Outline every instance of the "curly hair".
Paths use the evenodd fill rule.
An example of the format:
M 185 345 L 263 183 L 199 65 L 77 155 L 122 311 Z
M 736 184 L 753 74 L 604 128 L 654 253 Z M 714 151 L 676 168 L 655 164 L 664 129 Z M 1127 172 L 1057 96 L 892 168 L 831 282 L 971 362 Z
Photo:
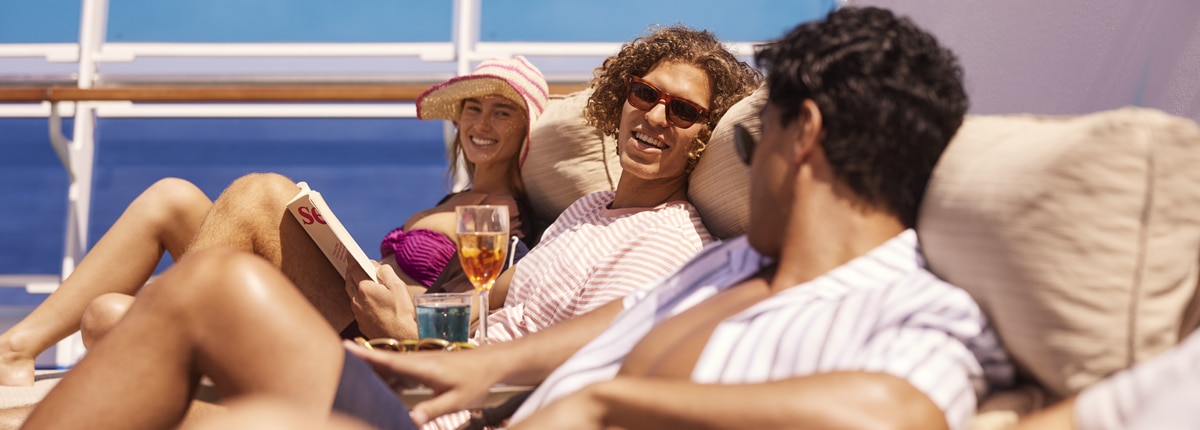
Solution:
M 915 227 L 918 211 L 935 164 L 962 122 L 968 106 L 968 98 L 962 85 L 963 72 L 955 55 L 910 21 L 884 9 L 844 7 L 833 12 L 824 20 L 801 24 L 777 41 L 761 46 L 755 54 L 755 62 L 767 72 L 768 102 L 781 111 L 783 126 L 799 118 L 803 100 L 813 99 L 821 113 L 825 135 L 821 143 L 826 157 L 838 177 L 870 205 L 896 215 L 907 227 Z
M 744 62 L 740 61 L 709 31 L 691 29 L 681 24 L 659 28 L 622 46 L 618 53 L 605 60 L 602 65 L 594 70 L 594 77 L 589 86 L 594 90 L 585 109 L 585 120 L 608 136 L 617 136 L 623 106 L 627 96 L 626 76 L 643 77 L 664 61 L 695 65 L 705 71 L 711 80 L 713 97 L 707 122 L 694 141 L 689 154 L 688 170 L 694 167 L 705 148 L 715 126 L 731 106 L 754 90 L 761 82 L 761 73 Z

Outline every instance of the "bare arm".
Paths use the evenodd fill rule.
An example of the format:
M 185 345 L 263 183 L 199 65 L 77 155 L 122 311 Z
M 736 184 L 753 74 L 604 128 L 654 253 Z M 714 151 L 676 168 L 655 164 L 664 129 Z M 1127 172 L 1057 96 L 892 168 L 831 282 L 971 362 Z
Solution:
M 1039 411 L 1020 421 L 1014 430 L 1069 430 L 1075 428 L 1074 417 L 1075 398 L 1073 397 L 1058 403 L 1049 408 Z
M 522 385 L 536 385 L 584 345 L 604 331 L 624 306 L 619 300 L 587 314 L 555 325 L 543 331 L 509 342 L 493 344 L 470 351 L 399 354 L 366 350 L 349 343 L 347 348 L 373 365 L 385 380 L 392 381 L 399 387 L 417 381 L 433 389 L 439 395 L 412 407 L 413 419 L 420 425 L 437 416 L 477 405 L 490 387 L 499 383 Z
M 612 426 L 628 429 L 687 428 L 723 429 L 764 428 L 847 429 L 944 429 L 948 427 L 940 409 L 920 391 L 903 380 L 889 374 L 857 372 L 837 372 L 756 384 L 725 385 L 699 384 L 685 381 L 624 377 L 596 384 L 558 401 L 510 428 L 604 428 Z

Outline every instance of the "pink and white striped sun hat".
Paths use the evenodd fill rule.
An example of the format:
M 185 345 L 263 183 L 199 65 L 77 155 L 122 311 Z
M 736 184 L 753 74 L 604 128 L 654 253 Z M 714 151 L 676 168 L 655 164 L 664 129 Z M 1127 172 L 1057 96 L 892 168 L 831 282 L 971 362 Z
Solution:
M 517 56 L 511 59 L 489 59 L 480 63 L 471 74 L 452 78 L 428 89 L 416 99 L 417 115 L 419 119 L 440 119 L 458 121 L 463 99 L 497 94 L 516 102 L 527 109 L 530 130 L 548 103 L 548 85 L 541 71 L 522 56 Z M 528 131 L 519 162 L 522 166 L 531 144 Z

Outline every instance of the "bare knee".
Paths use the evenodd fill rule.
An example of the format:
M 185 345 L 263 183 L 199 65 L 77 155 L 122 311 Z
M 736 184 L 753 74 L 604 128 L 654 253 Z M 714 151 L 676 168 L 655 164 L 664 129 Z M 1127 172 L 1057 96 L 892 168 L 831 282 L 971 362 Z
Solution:
M 181 221 L 192 221 L 188 224 L 197 224 L 211 206 L 212 202 L 203 191 L 188 181 L 177 178 L 165 178 L 159 180 L 146 189 L 130 206 L 130 210 L 136 210 L 141 216 L 142 222 L 150 223 L 154 226 L 168 226 L 179 225 Z
M 97 297 L 84 311 L 80 325 L 84 346 L 91 349 L 94 344 L 111 330 L 121 319 L 132 305 L 134 301 L 133 296 L 115 293 L 109 293 Z
M 143 290 L 137 301 L 145 303 L 146 309 L 165 313 L 180 321 L 193 320 L 202 321 L 211 317 L 214 309 L 230 310 L 235 305 L 269 306 L 267 295 L 261 294 L 259 289 L 275 287 L 295 289 L 273 265 L 253 254 L 221 246 L 214 246 L 190 253 Z
M 286 213 L 286 204 L 298 191 L 295 183 L 282 175 L 268 173 L 246 175 L 234 181 L 215 201 L 189 250 L 202 249 L 211 246 L 221 245 L 258 253 L 278 264 L 278 239 L 281 221 Z
M 274 173 L 253 173 L 241 177 L 234 181 L 220 196 L 219 201 L 235 201 L 246 202 L 241 205 L 243 209 L 250 209 L 256 206 L 270 209 L 281 207 L 299 191 L 294 181 L 282 175 Z
M 186 180 L 175 178 L 166 178 L 158 181 L 146 189 L 126 210 L 122 218 L 137 224 L 142 229 L 151 235 L 177 259 L 195 236 L 204 217 L 212 206 L 212 202 L 202 190 Z
M 236 180 L 227 187 L 217 199 L 209 216 L 221 220 L 220 224 L 246 231 L 253 231 L 259 228 L 278 228 L 279 217 L 284 213 L 287 202 L 300 190 L 293 181 L 282 175 L 271 173 L 256 173 L 246 175 Z
M 151 322 L 161 334 L 179 339 L 196 339 L 195 334 L 209 332 L 227 321 L 243 320 L 250 310 L 271 306 L 267 299 L 254 288 L 261 279 L 267 279 L 279 272 L 259 257 L 227 247 L 215 246 L 190 253 L 143 288 L 135 299 L 112 294 L 100 296 L 86 308 L 80 325 L 85 346 L 91 348 L 115 329 L 119 332 L 118 323 L 125 321 L 136 325 Z

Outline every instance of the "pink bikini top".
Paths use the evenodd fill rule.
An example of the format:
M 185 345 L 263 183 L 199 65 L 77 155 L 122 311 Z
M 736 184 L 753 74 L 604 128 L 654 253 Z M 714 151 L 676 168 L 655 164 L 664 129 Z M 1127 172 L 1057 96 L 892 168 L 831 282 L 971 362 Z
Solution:
M 408 276 L 428 287 L 436 280 L 455 253 L 456 249 L 455 244 L 446 236 L 433 230 L 423 229 L 416 229 L 405 232 L 402 227 L 393 230 L 386 235 L 379 246 L 382 259 L 394 254 L 397 265 Z

